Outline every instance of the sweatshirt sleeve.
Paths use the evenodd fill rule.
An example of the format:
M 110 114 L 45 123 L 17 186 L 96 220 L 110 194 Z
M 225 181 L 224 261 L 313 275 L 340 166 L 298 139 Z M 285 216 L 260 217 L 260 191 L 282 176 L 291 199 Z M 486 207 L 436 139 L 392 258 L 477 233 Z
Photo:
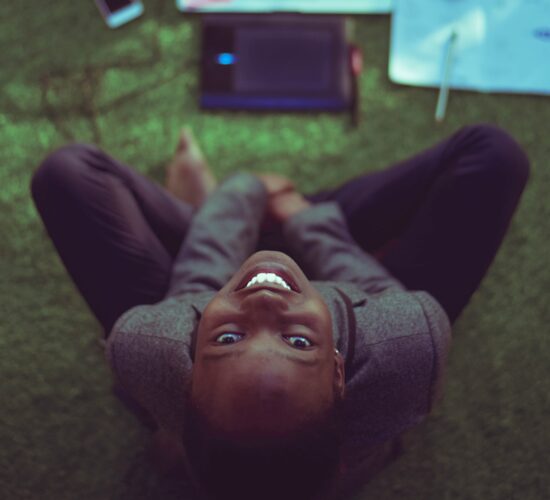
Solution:
M 423 421 L 442 396 L 446 369 L 451 342 L 451 325 L 447 314 L 434 297 L 425 291 L 401 291 L 395 290 L 372 297 L 364 304 L 354 309 L 358 326 L 353 364 L 346 385 L 347 432 L 346 447 L 356 461 L 375 446 L 395 437 Z
M 197 292 L 221 289 L 254 250 L 258 241 L 260 226 L 264 214 L 267 201 L 267 191 L 259 178 L 249 173 L 239 173 L 230 177 L 216 190 L 209 197 L 193 218 L 188 232 L 177 255 L 173 266 L 169 288 L 166 297 L 188 292 Z
M 334 202 L 327 202 L 314 205 L 290 218 L 283 226 L 283 235 L 292 252 L 310 279 L 321 281 L 343 281 L 356 284 L 359 288 L 367 293 L 377 293 L 390 288 L 405 290 L 404 286 L 395 278 L 373 257 L 359 247 L 349 232 L 346 221 L 338 205 Z
M 166 429 L 177 430 L 181 428 L 184 412 L 185 388 L 189 382 L 192 371 L 192 333 L 199 322 L 192 304 L 201 294 L 185 297 L 176 297 L 154 304 L 137 306 L 125 312 L 116 322 L 106 342 L 105 354 L 114 376 L 118 389 L 125 399 L 147 411 L 156 423 Z

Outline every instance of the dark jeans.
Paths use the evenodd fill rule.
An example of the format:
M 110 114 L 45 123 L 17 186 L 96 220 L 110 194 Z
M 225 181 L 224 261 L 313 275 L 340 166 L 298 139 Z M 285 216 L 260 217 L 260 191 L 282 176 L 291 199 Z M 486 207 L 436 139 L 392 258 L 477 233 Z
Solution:
M 341 206 L 352 235 L 362 248 L 373 255 L 409 289 L 427 291 L 437 299 L 454 322 L 484 277 L 500 246 L 529 176 L 529 161 L 517 143 L 504 131 L 489 125 L 476 125 L 463 128 L 434 147 L 384 170 L 359 176 L 334 189 L 307 196 L 314 203 L 333 199 Z M 77 144 L 63 147 L 48 156 L 34 174 L 32 181 L 32 195 L 47 230 L 67 270 L 107 334 L 115 321 L 124 311 L 138 304 L 154 303 L 162 299 L 167 290 L 172 263 L 187 232 L 193 213 L 193 209 L 135 170 L 115 160 L 94 146 Z

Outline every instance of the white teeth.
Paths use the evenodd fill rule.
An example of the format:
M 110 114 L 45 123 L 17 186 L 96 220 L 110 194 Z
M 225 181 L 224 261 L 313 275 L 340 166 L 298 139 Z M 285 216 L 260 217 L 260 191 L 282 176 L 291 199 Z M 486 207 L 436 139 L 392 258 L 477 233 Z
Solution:
M 245 288 L 252 286 L 257 283 L 262 283 L 266 281 L 270 283 L 275 283 L 283 287 L 288 290 L 291 290 L 291 287 L 279 276 L 273 273 L 259 273 L 250 280 L 247 284 Z

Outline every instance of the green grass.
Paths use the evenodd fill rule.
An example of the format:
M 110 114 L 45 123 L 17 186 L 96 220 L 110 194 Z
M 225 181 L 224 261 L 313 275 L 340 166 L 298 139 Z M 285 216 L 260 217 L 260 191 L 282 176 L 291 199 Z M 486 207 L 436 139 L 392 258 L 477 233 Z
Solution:
M 144 18 L 118 30 L 107 30 L 92 2 L 61 0 L 43 5 L 25 0 L 6 3 L 0 8 L 0 236 L 1 240 L 0 423 L 0 497 L 7 499 L 176 499 L 180 484 L 159 481 L 142 455 L 147 433 L 110 393 L 110 374 L 97 341 L 102 332 L 64 270 L 30 200 L 28 186 L 31 173 L 50 150 L 72 141 L 93 142 L 160 182 L 182 124 L 192 125 L 216 174 L 221 177 L 240 169 L 274 171 L 291 176 L 305 192 L 337 184 L 359 173 L 381 169 L 428 146 L 466 124 L 489 121 L 507 129 L 524 146 L 532 161 L 532 175 L 508 234 L 485 280 L 454 327 L 455 340 L 450 357 L 445 398 L 428 420 L 409 434 L 407 453 L 365 487 L 357 499 L 397 500 L 492 499 L 549 499 L 548 452 L 550 445 L 550 376 L 548 236 L 550 232 L 550 143 L 548 139 L 550 103 L 547 97 L 452 92 L 445 124 L 434 125 L 435 90 L 400 87 L 387 81 L 390 17 L 357 17 L 355 38 L 364 50 L 366 66 L 361 85 L 363 120 L 359 130 L 350 130 L 347 117 L 338 115 L 249 115 L 245 113 L 200 113 L 197 72 L 199 21 L 179 14 L 171 0 L 147 2 Z

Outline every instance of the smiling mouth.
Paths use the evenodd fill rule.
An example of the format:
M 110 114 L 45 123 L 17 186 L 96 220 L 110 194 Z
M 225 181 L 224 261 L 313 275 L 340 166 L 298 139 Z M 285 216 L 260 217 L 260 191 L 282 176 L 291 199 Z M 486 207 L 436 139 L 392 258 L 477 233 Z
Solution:
M 288 283 L 284 279 L 278 275 L 274 273 L 265 273 L 261 272 L 256 275 L 246 284 L 244 288 L 248 288 L 263 284 L 270 285 L 268 284 L 276 285 L 285 289 L 291 291 L 292 289 Z
M 259 265 L 261 266 L 257 266 L 246 274 L 237 287 L 236 290 L 240 290 L 248 288 L 254 288 L 258 287 L 273 288 L 284 290 L 291 292 L 301 293 L 300 287 L 298 287 L 294 278 L 287 270 L 279 266 Z

